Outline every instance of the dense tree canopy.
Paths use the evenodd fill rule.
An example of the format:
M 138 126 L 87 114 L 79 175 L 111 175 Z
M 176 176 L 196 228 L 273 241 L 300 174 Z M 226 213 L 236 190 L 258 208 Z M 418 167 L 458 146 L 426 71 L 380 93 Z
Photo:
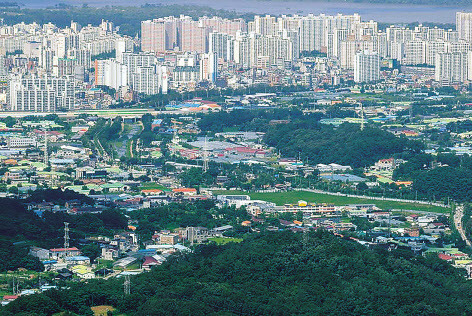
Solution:
M 302 235 L 289 232 L 253 234 L 241 243 L 222 246 L 211 244 L 198 247 L 193 254 L 186 254 L 172 258 L 149 273 L 142 274 L 131 279 L 131 295 L 124 296 L 121 279 L 101 280 L 92 280 L 84 284 L 71 284 L 69 289 L 49 291 L 28 301 L 20 300 L 10 303 L 5 311 L 35 311 L 47 301 L 52 300 L 49 305 L 56 310 L 68 310 L 83 315 L 90 311 L 89 307 L 104 304 L 114 306 L 127 315 L 336 315 L 466 315 L 472 313 L 472 283 L 463 277 L 462 271 L 435 257 L 415 257 L 409 251 L 395 250 L 390 253 L 380 248 L 371 250 L 352 241 L 347 241 L 323 231 L 311 232 L 305 243 Z
M 390 133 L 374 127 L 366 127 L 362 132 L 359 126 L 345 123 L 336 128 L 329 126 L 308 121 L 308 119 L 293 123 L 276 125 L 269 129 L 266 135 L 266 142 L 280 150 L 284 157 L 298 157 L 299 153 L 302 159 L 314 164 L 321 163 L 335 163 L 349 165 L 353 167 L 365 167 L 371 165 L 380 159 L 385 158 L 390 158 L 392 155 L 406 153 L 418 153 L 424 147 L 422 143 L 409 140 L 404 137 L 397 137 Z
M 91 234 L 98 234 L 111 235 L 116 229 L 120 230 L 126 228 L 128 222 L 126 217 L 119 211 L 112 209 L 107 209 L 102 212 L 94 214 L 89 213 L 78 215 L 72 215 L 62 212 L 45 212 L 42 217 L 37 216 L 33 211 L 27 209 L 20 201 L 12 199 L 0 199 L 0 271 L 10 270 L 14 270 L 21 267 L 41 271 L 43 268 L 39 260 L 28 255 L 28 249 L 30 244 L 47 248 L 59 247 L 62 243 L 64 222 L 69 222 L 71 229 L 71 245 L 77 245 L 77 240 Z M 12 243 L 18 243 L 16 246 Z
M 270 109 L 268 110 L 235 110 L 228 112 L 223 111 L 219 112 L 211 113 L 202 117 L 198 124 L 203 131 L 218 132 L 223 132 L 227 128 L 238 127 L 238 130 L 245 131 L 264 131 L 268 128 L 270 120 L 288 120 L 300 118 L 303 114 L 299 109 Z M 321 115 L 316 115 L 317 119 L 319 119 Z
M 450 153 L 448 154 L 438 154 L 436 157 L 428 154 L 420 154 L 413 157 L 406 163 L 399 165 L 394 172 L 394 178 L 398 180 L 410 180 L 414 182 L 412 188 L 420 197 L 433 200 L 446 200 L 449 198 L 461 202 L 468 201 L 472 201 L 472 158 L 466 155 L 460 156 Z
M 211 228 L 227 224 L 237 225 L 240 221 L 250 218 L 244 209 L 238 209 L 231 207 L 216 208 L 214 202 L 210 200 L 202 200 L 191 203 L 173 203 L 166 205 L 159 206 L 155 208 L 135 210 L 129 214 L 131 219 L 138 221 L 138 226 L 137 231 L 143 240 L 150 239 L 154 231 L 164 229 L 172 229 L 177 227 L 200 226 Z

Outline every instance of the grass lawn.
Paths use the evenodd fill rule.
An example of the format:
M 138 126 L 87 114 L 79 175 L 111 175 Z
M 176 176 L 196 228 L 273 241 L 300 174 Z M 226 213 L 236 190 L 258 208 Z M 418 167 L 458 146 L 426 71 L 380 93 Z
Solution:
M 444 213 L 449 213 L 451 209 L 431 205 L 379 200 L 374 200 L 324 194 L 315 193 L 304 191 L 295 191 L 268 193 L 260 193 L 237 191 L 232 191 L 223 190 L 219 191 L 212 191 L 216 195 L 220 194 L 237 195 L 249 195 L 252 199 L 259 200 L 263 200 L 275 203 L 280 206 L 280 205 L 297 203 L 298 200 L 304 200 L 310 203 L 330 203 L 338 206 L 350 204 L 374 204 L 378 207 L 384 209 L 416 210 L 421 211 Z
M 91 307 L 92 310 L 95 316 L 107 316 L 107 312 L 110 311 L 112 312 L 116 310 L 115 309 L 113 306 L 102 305 L 100 306 L 95 306 Z
M 144 183 L 138 188 L 141 190 L 145 190 L 158 189 L 164 191 L 171 191 L 170 189 L 160 184 L 153 182 L 146 182 L 148 183 Z
M 97 259 L 98 264 L 96 269 L 94 270 L 99 270 L 103 268 L 110 269 L 114 268 L 113 267 L 113 262 L 115 261 L 111 260 Z
M 239 243 L 243 241 L 243 239 L 241 238 L 236 238 L 226 237 L 228 238 L 220 237 L 214 237 L 207 239 L 210 241 L 216 242 L 219 245 L 224 245 L 232 242 Z
M 131 154 L 132 150 L 132 146 L 133 140 L 128 140 L 126 144 L 126 150 L 125 154 L 126 158 L 131 158 L 132 156 Z

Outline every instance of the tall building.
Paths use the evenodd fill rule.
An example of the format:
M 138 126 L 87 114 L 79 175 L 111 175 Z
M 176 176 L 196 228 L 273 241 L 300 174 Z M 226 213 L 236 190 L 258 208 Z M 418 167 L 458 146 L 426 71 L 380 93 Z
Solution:
M 313 51 L 315 50 L 320 51 L 322 46 L 323 40 L 324 29 L 323 24 L 323 20 L 321 16 L 315 16 L 311 14 L 301 18 L 300 25 L 300 51 Z
M 403 63 L 409 65 L 416 65 L 425 64 L 426 62 L 426 42 L 422 40 L 415 40 L 413 41 L 409 41 L 404 44 L 404 56 Z
M 226 61 L 233 60 L 231 45 L 232 44 L 228 43 L 233 41 L 233 37 L 227 34 L 217 32 L 213 32 L 209 34 L 209 53 L 217 53 L 217 58 Z
M 278 29 L 278 26 L 277 22 L 276 17 L 275 17 L 268 15 L 262 17 L 257 15 L 254 17 L 254 21 L 249 22 L 248 24 L 248 28 L 249 32 L 252 32 L 263 35 L 275 35 Z
M 76 85 L 74 81 L 67 78 L 60 78 L 48 76 L 34 76 L 16 75 L 8 79 L 7 102 L 11 111 L 49 112 L 55 112 L 62 109 L 69 110 L 74 110 L 76 102 Z
M 163 52 L 167 50 L 172 50 L 179 46 L 180 38 L 180 19 L 172 16 L 170 17 L 144 21 L 141 22 L 141 50 L 145 52 Z
M 472 13 L 461 12 L 457 12 L 456 15 L 456 29 L 458 33 L 459 39 L 466 40 L 464 41 L 471 42 L 472 40 Z
M 251 40 L 247 33 L 238 33 L 234 42 L 234 62 L 244 68 L 249 68 L 251 65 L 251 57 L 250 50 L 251 52 L 250 43 Z
M 468 77 L 468 55 L 465 53 L 438 53 L 436 57 L 435 66 L 435 80 L 439 82 L 442 85 L 449 85 L 464 82 Z
M 180 47 L 181 51 L 187 52 L 191 52 L 204 53 L 208 51 L 208 39 L 211 29 L 210 27 L 203 26 L 197 21 L 193 21 L 191 18 L 181 21 L 181 43 Z
M 217 80 L 218 70 L 218 61 L 217 54 L 215 53 L 210 53 L 206 54 L 202 54 L 200 62 L 200 80 L 211 81 L 209 82 L 214 82 Z
M 132 75 L 132 80 L 131 85 L 134 91 L 144 94 L 148 95 L 152 95 L 160 93 L 167 94 L 167 83 L 166 66 L 153 65 L 149 66 L 138 67 Z
M 377 52 L 363 51 L 365 52 L 360 52 L 356 54 L 355 60 L 354 71 L 354 81 L 359 83 L 362 82 L 369 82 L 378 81 L 380 78 L 380 58 Z
M 122 54 L 122 63 L 127 67 L 128 71 L 128 83 L 131 84 L 132 82 L 132 75 L 137 72 L 138 67 L 148 67 L 152 66 L 156 64 L 156 56 L 151 53 L 134 53 L 126 52 Z
M 132 39 L 128 38 L 120 38 L 122 39 L 118 39 L 115 43 L 115 49 L 116 59 L 120 62 L 124 61 L 123 60 L 123 53 L 128 52 L 133 52 L 133 47 L 134 45 Z
M 223 33 L 231 36 L 235 36 L 238 31 L 243 31 L 243 32 L 247 31 L 247 27 L 246 22 L 242 19 L 233 19 L 235 20 L 224 19 L 220 17 L 214 17 L 210 18 L 206 17 L 200 17 L 199 20 L 200 25 L 206 27 L 210 27 L 213 32 Z
M 116 90 L 120 88 L 128 85 L 128 67 L 114 59 L 110 59 L 106 60 L 95 60 L 95 85 L 100 86 L 107 86 Z

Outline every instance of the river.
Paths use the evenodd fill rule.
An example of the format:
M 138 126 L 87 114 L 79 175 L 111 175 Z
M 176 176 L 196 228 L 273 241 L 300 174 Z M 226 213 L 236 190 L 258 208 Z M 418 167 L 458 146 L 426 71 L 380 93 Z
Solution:
M 394 23 L 424 22 L 455 23 L 455 12 L 460 11 L 472 11 L 472 6 L 443 6 L 433 5 L 429 6 L 423 5 L 354 3 L 340 2 L 292 1 L 231 0 L 135 0 L 131 3 L 127 0 L 28 0 L 21 0 L 17 2 L 24 4 L 28 8 L 42 8 L 56 4 L 61 3 L 80 6 L 86 4 L 90 6 L 121 5 L 125 6 L 130 5 L 142 5 L 147 3 L 154 4 L 187 4 L 207 6 L 217 9 L 222 9 L 245 13 L 249 12 L 252 13 L 262 14 L 266 13 L 275 15 L 286 14 L 296 14 L 305 15 L 310 13 L 317 14 L 323 13 L 328 14 L 335 14 L 339 13 L 348 14 L 359 13 L 363 20 L 374 20 L 379 22 Z

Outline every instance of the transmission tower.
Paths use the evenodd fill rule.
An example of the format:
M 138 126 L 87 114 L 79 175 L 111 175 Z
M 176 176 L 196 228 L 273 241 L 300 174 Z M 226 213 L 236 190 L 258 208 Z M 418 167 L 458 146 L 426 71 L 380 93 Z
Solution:
M 48 148 L 48 136 L 47 129 L 44 129 L 45 144 L 44 149 L 44 162 L 47 167 L 49 165 Z
M 129 275 L 125 275 L 124 289 L 124 293 L 125 295 L 129 295 L 131 292 L 131 286 L 130 277 Z
M 208 168 L 208 160 L 207 143 L 207 138 L 205 135 L 205 140 L 203 150 L 203 171 L 206 172 L 207 172 Z
M 361 104 L 361 131 L 365 130 L 364 129 L 364 111 L 363 104 Z
M 68 249 L 70 245 L 69 244 L 69 239 L 70 241 L 69 234 L 69 224 L 68 222 L 64 222 L 65 227 L 64 228 L 64 248 L 67 249 Z
M 307 228 L 305 228 L 305 230 L 303 232 L 303 246 L 306 250 L 308 247 L 309 237 L 308 233 L 309 233 Z

